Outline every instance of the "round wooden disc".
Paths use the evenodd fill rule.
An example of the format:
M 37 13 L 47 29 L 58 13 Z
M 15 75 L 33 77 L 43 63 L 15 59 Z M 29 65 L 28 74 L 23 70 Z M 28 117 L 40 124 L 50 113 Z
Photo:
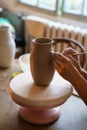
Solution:
M 50 108 L 58 106 L 65 102 L 69 97 L 70 96 L 72 92 L 72 88 L 70 83 L 62 78 L 56 71 L 53 79 L 51 83 L 47 86 L 39 86 L 35 84 L 34 83 L 34 82 L 31 75 L 30 71 L 25 73 L 20 74 L 11 80 L 10 84 L 10 88 L 9 86 L 8 90 L 13 100 L 18 104 L 25 107 L 29 107 L 42 108 Z

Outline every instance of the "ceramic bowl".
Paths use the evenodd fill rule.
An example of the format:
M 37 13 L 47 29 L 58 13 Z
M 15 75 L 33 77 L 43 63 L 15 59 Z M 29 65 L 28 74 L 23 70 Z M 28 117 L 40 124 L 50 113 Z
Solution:
M 30 54 L 29 53 L 27 54 L 21 55 L 19 58 L 19 63 L 22 71 L 25 72 L 29 70 L 30 68 L 30 63 L 29 65 L 30 58 Z

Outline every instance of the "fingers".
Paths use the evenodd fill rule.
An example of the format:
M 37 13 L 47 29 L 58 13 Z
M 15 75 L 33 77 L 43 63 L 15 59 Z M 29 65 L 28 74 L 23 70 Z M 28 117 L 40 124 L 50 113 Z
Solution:
M 54 56 L 53 55 L 53 59 L 52 59 L 55 67 L 59 74 L 60 73 L 61 74 L 64 68 L 64 65 L 60 63 L 58 59 Z
M 55 65 L 56 67 L 56 65 L 60 66 L 61 64 L 56 56 L 53 54 L 52 56 L 53 58 L 52 59 Z
M 68 60 L 69 62 L 69 58 L 65 56 L 60 53 L 54 53 L 53 56 L 57 61 L 58 62 L 61 64 L 67 63 Z
M 73 61 L 71 62 L 75 62 L 76 64 L 77 60 L 72 56 L 70 55 L 66 56 Z
M 57 63 L 55 59 L 52 59 L 55 61 L 53 62 L 55 67 L 59 74 L 60 73 L 62 72 L 61 65 Z
M 70 55 L 67 57 L 70 58 L 75 67 L 76 66 L 77 68 L 80 67 L 79 61 L 72 56 Z
M 75 53 L 78 53 L 76 50 L 70 47 L 65 49 L 64 49 L 62 53 L 64 55 L 71 55 Z
M 62 53 L 64 56 L 69 57 L 67 56 L 72 55 L 77 61 L 79 59 L 78 55 L 74 55 L 72 54 L 77 54 L 78 52 L 74 49 L 70 47 L 71 48 L 66 48 Z
M 64 69 L 64 67 L 66 63 L 66 57 L 59 53 L 55 53 L 51 56 L 53 56 L 53 62 L 55 67 L 57 71 L 61 74 Z M 65 57 L 65 61 L 64 59 Z

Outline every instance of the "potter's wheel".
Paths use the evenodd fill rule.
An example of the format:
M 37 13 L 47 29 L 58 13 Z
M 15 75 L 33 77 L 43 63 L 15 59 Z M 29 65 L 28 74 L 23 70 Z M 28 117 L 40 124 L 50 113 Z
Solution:
M 35 124 L 45 124 L 50 123 L 54 121 L 59 118 L 60 115 L 59 106 L 65 102 L 68 99 L 72 92 L 72 88 L 70 83 L 58 75 L 59 74 L 55 72 L 55 74 L 53 80 L 50 84 L 49 86 L 41 86 L 35 85 L 31 75 L 31 71 L 20 74 L 11 80 L 9 89 L 8 90 L 12 98 L 15 102 L 21 106 L 19 111 L 20 115 L 25 121 Z

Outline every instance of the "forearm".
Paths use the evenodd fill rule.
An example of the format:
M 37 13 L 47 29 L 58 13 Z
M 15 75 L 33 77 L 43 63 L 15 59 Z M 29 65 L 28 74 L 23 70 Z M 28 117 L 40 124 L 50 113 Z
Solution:
M 81 73 L 86 80 L 87 80 L 87 71 L 86 71 L 83 69 L 81 69 Z
M 80 73 L 76 73 L 75 77 L 73 77 L 71 82 L 74 87 L 78 93 L 79 95 L 86 105 L 87 105 L 87 80 L 85 80 L 85 79 Z

